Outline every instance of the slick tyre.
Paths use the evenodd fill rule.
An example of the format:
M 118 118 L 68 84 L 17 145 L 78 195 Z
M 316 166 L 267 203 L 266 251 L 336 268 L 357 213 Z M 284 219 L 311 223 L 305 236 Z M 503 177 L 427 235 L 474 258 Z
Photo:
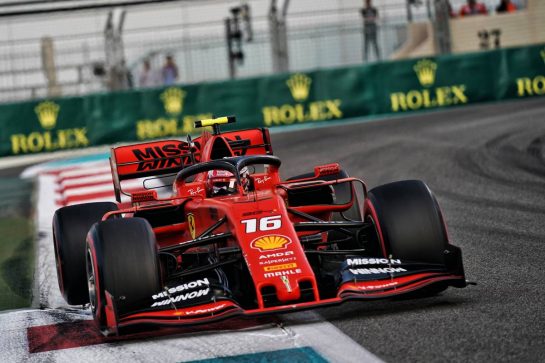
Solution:
M 426 184 L 418 180 L 407 180 L 387 184 L 374 188 L 369 191 L 365 207 L 366 214 L 375 224 L 378 236 L 378 240 L 382 242 L 381 248 L 387 257 L 411 261 L 416 261 L 433 264 L 445 264 L 445 252 L 448 246 L 448 240 L 441 212 L 434 196 Z
M 89 302 L 86 277 L 85 262 L 85 244 L 87 234 L 93 224 L 101 220 L 107 212 L 118 210 L 116 203 L 106 202 L 99 203 L 90 203 L 64 207 L 57 210 L 54 215 L 53 220 L 53 238 L 57 272 L 58 281 L 60 290 L 67 303 L 71 305 L 81 305 Z
M 111 295 L 116 314 L 122 314 L 130 312 L 132 306 L 145 298 L 149 298 L 161 289 L 160 272 L 156 240 L 151 226 L 145 219 L 141 218 L 110 219 L 96 224 L 91 229 L 87 237 L 86 256 L 86 271 L 90 303 L 93 314 L 102 331 L 108 331 L 106 315 L 106 292 Z

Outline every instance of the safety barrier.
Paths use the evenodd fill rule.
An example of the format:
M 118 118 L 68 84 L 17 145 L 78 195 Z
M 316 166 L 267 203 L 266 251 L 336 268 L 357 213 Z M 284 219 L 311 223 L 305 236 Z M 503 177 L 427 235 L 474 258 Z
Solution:
M 194 132 L 193 124 L 195 120 L 223 115 L 237 115 L 237 123 L 229 128 L 271 127 L 304 123 L 325 122 L 365 116 L 406 112 L 471 104 L 481 102 L 528 97 L 545 96 L 545 45 L 504 49 L 466 54 L 378 63 L 368 65 L 319 70 L 305 73 L 285 74 L 264 77 L 154 89 L 148 89 L 0 105 L 0 156 L 34 153 L 115 143 L 185 135 Z

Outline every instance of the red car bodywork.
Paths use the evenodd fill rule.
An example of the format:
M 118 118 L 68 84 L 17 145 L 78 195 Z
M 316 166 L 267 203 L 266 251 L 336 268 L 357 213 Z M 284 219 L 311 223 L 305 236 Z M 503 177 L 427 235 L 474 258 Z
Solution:
M 185 252 L 202 249 L 206 241 L 212 242 L 222 236 L 222 248 L 239 248 L 255 288 L 256 305 L 252 308 L 242 308 L 236 300 L 227 298 L 184 307 L 167 304 L 123 314 L 117 312 L 110 294 L 106 293 L 106 301 L 101 302 L 104 306 L 106 324 L 110 332 L 117 332 L 119 328 L 141 323 L 168 324 L 194 324 L 239 315 L 288 312 L 301 309 L 340 303 L 350 299 L 370 299 L 387 297 L 409 292 L 443 280 L 454 286 L 466 286 L 463 271 L 425 269 L 399 276 L 392 274 L 387 278 L 373 279 L 365 281 L 342 281 L 334 295 L 321 294 L 316 269 L 312 267 L 301 239 L 313 237 L 328 241 L 324 225 L 350 226 L 350 222 L 331 222 L 332 213 L 346 211 L 359 202 L 355 195 L 343 204 L 325 204 L 289 206 L 288 194 L 294 190 L 306 188 L 324 176 L 339 173 L 340 167 L 337 163 L 314 167 L 314 175 L 296 180 L 281 181 L 278 163 L 250 176 L 253 187 L 249 193 L 240 187 L 237 193 L 221 196 L 211 197 L 208 192 L 207 173 L 200 173 L 190 182 L 176 178 L 170 196 L 159 198 L 155 190 L 143 190 L 130 193 L 131 203 L 120 203 L 120 210 L 107 213 L 102 220 L 118 215 L 128 218 L 142 212 L 169 207 L 182 207 L 185 215 L 183 222 L 154 227 L 159 252 L 181 249 Z M 205 132 L 202 136 L 191 141 L 169 140 L 112 148 L 111 163 L 116 194 L 121 202 L 124 180 L 175 173 L 189 166 L 229 157 L 260 155 L 272 155 L 269 133 L 265 128 L 212 134 Z M 390 267 L 383 267 L 383 271 L 396 271 L 396 262 L 388 257 L 373 206 L 367 199 L 365 185 L 360 179 L 346 177 L 336 180 L 320 181 L 320 186 L 328 187 L 350 182 L 352 189 L 362 186 L 364 201 L 360 213 L 374 222 L 379 238 L 381 255 L 375 260 Z M 274 291 L 275 303 L 269 303 L 267 292 Z M 180 263 L 185 257 L 181 254 Z M 316 251 L 320 251 L 319 242 Z

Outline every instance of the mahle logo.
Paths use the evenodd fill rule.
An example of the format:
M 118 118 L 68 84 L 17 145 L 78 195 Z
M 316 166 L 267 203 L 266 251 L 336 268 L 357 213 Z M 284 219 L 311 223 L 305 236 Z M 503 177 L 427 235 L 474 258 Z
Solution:
M 307 102 L 311 93 L 311 88 L 313 81 L 311 77 L 302 73 L 297 73 L 290 76 L 285 82 L 286 90 L 291 96 L 295 102 L 286 104 L 266 106 L 262 108 L 263 121 L 266 126 L 282 125 L 312 121 L 321 121 L 333 119 L 338 119 L 343 117 L 343 113 L 341 109 L 341 99 L 330 99 Z
M 173 115 L 177 115 L 182 112 L 184 103 L 184 99 L 186 95 L 185 91 L 179 88 L 174 87 L 170 87 L 165 90 L 160 96 L 160 97 L 163 102 L 166 113 Z
M 44 101 L 36 106 L 35 109 L 39 122 L 42 127 L 43 128 L 48 130 L 54 128 L 56 125 L 58 115 L 60 108 L 60 106 L 50 101 Z
M 308 98 L 311 84 L 313 79 L 301 73 L 297 73 L 290 77 L 286 82 L 289 89 L 294 100 L 300 102 L 304 101 Z
M 525 77 L 517 78 L 516 83 L 517 89 L 517 93 L 518 97 L 533 96 L 541 96 L 545 95 L 545 70 L 544 74 L 531 77 Z M 545 65 L 545 48 L 540 50 L 539 55 Z
M 442 86 L 442 87 L 431 87 L 436 84 L 437 74 L 439 68 L 438 64 L 429 59 L 421 59 L 413 65 L 412 69 L 418 81 L 424 89 L 414 89 L 407 92 L 395 92 L 390 94 L 390 106 L 392 111 L 395 112 L 424 109 L 445 106 L 468 103 L 468 98 L 465 93 L 467 87 L 463 84 Z
M 86 127 L 66 129 L 59 129 L 55 130 L 61 109 L 59 105 L 51 101 L 43 101 L 37 105 L 34 109 L 38 122 L 43 130 L 32 132 L 28 134 L 14 134 L 10 136 L 12 153 L 17 154 L 35 153 L 40 152 L 85 147 L 89 145 L 90 143 L 87 137 L 87 131 Z M 36 125 L 36 121 L 34 119 L 31 124 Z
M 417 75 L 419 81 L 422 86 L 427 87 L 432 86 L 435 82 L 435 77 L 437 68 L 437 64 L 432 61 L 427 59 L 423 59 L 416 63 L 416 64 L 413 68 Z

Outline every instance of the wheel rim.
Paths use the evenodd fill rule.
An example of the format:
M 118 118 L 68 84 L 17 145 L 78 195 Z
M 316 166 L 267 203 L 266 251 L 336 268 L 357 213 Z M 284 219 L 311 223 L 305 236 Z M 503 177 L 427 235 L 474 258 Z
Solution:
M 93 314 L 96 314 L 97 297 L 96 286 L 96 277 L 91 250 L 88 247 L 86 255 L 86 266 L 87 278 L 89 297 L 90 306 Z

